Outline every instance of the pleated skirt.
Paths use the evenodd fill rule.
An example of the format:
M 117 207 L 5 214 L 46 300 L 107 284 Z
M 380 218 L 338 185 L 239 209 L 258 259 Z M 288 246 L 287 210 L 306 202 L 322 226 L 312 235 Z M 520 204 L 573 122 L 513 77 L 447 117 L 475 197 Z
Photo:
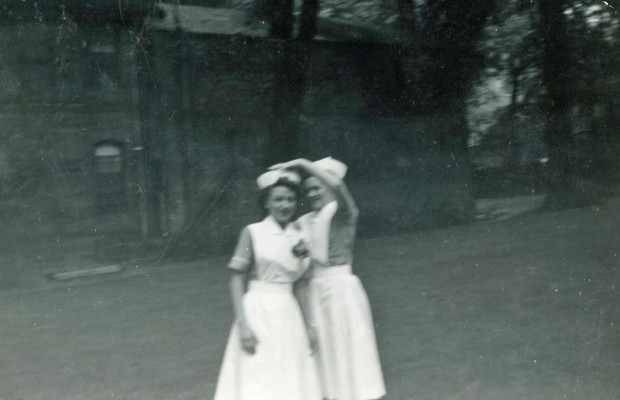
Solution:
M 324 399 L 351 400 L 365 400 L 378 399 L 384 396 L 386 391 L 377 347 L 371 310 L 366 293 L 358 277 L 352 274 L 350 265 L 318 267 L 310 281 L 309 290 L 311 311 L 316 324 L 319 347 L 319 372 Z
M 322 400 L 315 357 L 311 354 L 310 345 L 299 305 L 292 292 L 292 285 L 257 281 L 251 281 L 243 300 L 243 304 L 248 324 L 254 332 L 259 342 L 253 355 L 243 350 L 237 325 L 233 324 L 225 351 L 214 398 L 216 400 Z

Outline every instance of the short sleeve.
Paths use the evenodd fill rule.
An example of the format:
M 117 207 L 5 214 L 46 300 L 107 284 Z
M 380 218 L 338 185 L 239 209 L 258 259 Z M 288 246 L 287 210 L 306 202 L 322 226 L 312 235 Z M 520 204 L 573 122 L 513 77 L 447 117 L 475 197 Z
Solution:
M 243 272 L 247 272 L 249 269 L 253 262 L 253 256 L 252 243 L 251 236 L 247 227 L 241 231 L 241 232 L 236 246 L 232 257 L 228 265 L 228 268 L 238 271 Z

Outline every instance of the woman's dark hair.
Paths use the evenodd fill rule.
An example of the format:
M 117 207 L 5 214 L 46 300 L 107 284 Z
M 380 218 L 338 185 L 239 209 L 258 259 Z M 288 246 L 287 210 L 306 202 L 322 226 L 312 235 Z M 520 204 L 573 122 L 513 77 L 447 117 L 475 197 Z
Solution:
M 261 210 L 266 213 L 265 204 L 273 188 L 279 186 L 283 186 L 289 189 L 295 193 L 296 197 L 297 205 L 299 205 L 301 198 L 301 186 L 298 184 L 293 182 L 286 178 L 280 178 L 274 184 L 266 188 L 261 190 L 259 196 L 259 206 Z

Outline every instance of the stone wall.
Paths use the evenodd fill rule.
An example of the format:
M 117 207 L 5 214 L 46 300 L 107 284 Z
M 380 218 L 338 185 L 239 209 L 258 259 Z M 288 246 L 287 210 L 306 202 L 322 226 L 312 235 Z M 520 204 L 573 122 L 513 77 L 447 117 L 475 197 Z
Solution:
M 67 19 L 50 22 L 28 22 L 6 23 L 0 28 L 0 139 L 3 144 L 0 151 L 4 165 L 1 182 L 3 192 L 1 208 L 14 231 L 26 233 L 40 232 L 61 235 L 83 235 L 110 225 L 126 230 L 140 225 L 135 212 L 137 206 L 134 150 L 139 133 L 134 41 L 128 34 L 105 28 L 89 29 L 76 25 Z M 123 177 L 121 183 L 127 207 L 117 212 L 122 214 L 122 219 L 112 215 L 98 219 L 95 206 L 101 183 L 97 183 L 94 152 L 96 144 L 103 140 L 116 141 L 122 148 Z
M 197 35 L 157 31 L 138 39 L 131 30 L 85 27 L 65 19 L 53 22 L 15 23 L 0 27 L 0 51 L 3 55 L 0 67 L 0 137 L 4 145 L 0 150 L 2 212 L 10 218 L 12 226 L 25 232 L 36 230 L 56 235 L 91 233 L 100 239 L 102 231 L 127 241 L 126 231 L 162 239 L 173 237 L 181 254 L 230 251 L 241 227 L 262 217 L 253 180 L 264 170 L 269 134 L 278 120 L 273 112 L 278 98 L 276 79 L 282 43 L 268 39 L 237 36 Z M 389 46 L 322 41 L 313 43 L 304 98 L 301 105 L 296 153 L 312 160 L 330 155 L 341 159 L 350 166 L 347 181 L 361 208 L 360 231 L 364 234 L 383 233 L 466 221 L 471 213 L 468 159 L 445 143 L 450 132 L 462 129 L 461 117 L 447 112 L 442 115 L 412 115 L 399 112 L 397 59 Z M 101 212 L 97 200 L 105 183 L 97 173 L 93 146 L 107 139 L 123 147 L 123 207 Z

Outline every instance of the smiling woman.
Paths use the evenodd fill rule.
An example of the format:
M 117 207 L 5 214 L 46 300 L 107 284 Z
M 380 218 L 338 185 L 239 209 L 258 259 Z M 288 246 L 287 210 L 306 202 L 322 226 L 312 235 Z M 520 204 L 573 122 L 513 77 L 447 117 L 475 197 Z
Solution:
M 353 400 L 380 399 L 386 392 L 374 330 L 374 325 L 368 298 L 359 278 L 352 273 L 353 250 L 358 216 L 358 209 L 343 180 L 348 167 L 339 161 L 329 157 L 313 162 L 303 159 L 293 160 L 273 167 L 299 171 L 309 177 L 304 181 L 305 191 L 313 211 L 301 217 L 298 222 L 309 236 L 312 265 L 311 278 L 308 287 L 309 314 L 312 318 L 311 324 L 316 327 L 320 373 L 324 399 Z
M 280 185 L 271 189 L 265 204 L 265 208 L 274 219 L 281 227 L 285 227 L 292 217 L 296 208 L 297 197 L 294 191 L 284 185 Z
M 230 288 L 236 320 L 230 334 L 219 376 L 215 396 L 215 400 L 244 400 L 259 399 L 282 400 L 321 400 L 316 366 L 304 321 L 308 321 L 294 295 L 294 283 L 305 279 L 308 264 L 304 233 L 292 222 L 297 207 L 299 178 L 296 174 L 286 171 L 269 171 L 258 178 L 257 183 L 261 193 L 261 202 L 268 215 L 263 221 L 249 225 L 242 231 L 234 254 L 228 266 L 231 271 Z M 303 289 L 306 285 L 296 285 L 298 298 L 302 306 L 306 295 Z

